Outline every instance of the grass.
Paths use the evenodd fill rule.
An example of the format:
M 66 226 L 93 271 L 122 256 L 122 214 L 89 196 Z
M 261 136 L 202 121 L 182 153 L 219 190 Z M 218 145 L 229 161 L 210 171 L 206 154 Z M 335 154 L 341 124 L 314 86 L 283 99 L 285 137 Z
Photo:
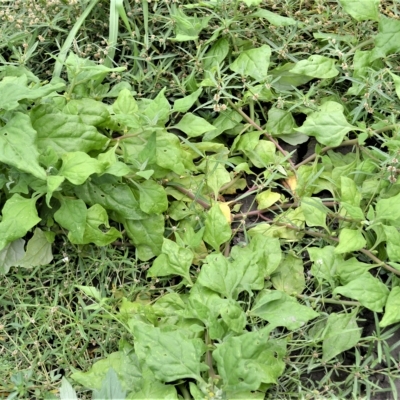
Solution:
M 70 379 L 113 354 L 129 354 L 132 345 L 151 348 L 139 333 L 150 326 L 166 334 L 183 332 L 182 346 L 200 337 L 204 346 L 202 360 L 209 370 L 190 377 L 171 378 L 161 366 L 149 368 L 165 391 L 176 386 L 179 398 L 226 398 L 238 394 L 226 383 L 231 377 L 223 377 L 222 345 L 246 332 L 262 332 L 270 321 L 256 306 L 271 292 L 285 293 L 307 309 L 318 312 L 318 318 L 308 318 L 301 327 L 278 324 L 270 333 L 270 339 L 285 345 L 283 373 L 277 375 L 276 384 L 263 382 L 245 393 L 273 399 L 373 399 L 379 394 L 397 397 L 396 382 L 399 378 L 396 335 L 399 319 L 392 310 L 391 322 L 382 326 L 383 310 L 369 299 L 374 293 L 359 294 L 360 287 L 341 290 L 365 272 L 381 298 L 399 288 L 398 247 L 396 241 L 398 222 L 382 209 L 396 210 L 395 203 L 384 203 L 398 196 L 399 112 L 399 83 L 394 76 L 400 68 L 395 44 L 369 63 L 367 53 L 377 47 L 374 37 L 381 29 L 373 18 L 357 21 L 336 1 L 263 1 L 260 7 L 251 7 L 240 1 L 63 1 L 3 0 L 0 4 L 0 74 L 7 75 L 7 66 L 25 67 L 43 83 L 69 79 L 64 64 L 69 51 L 109 68 L 125 66 L 91 82 L 82 90 L 69 86 L 69 96 L 75 99 L 86 97 L 111 106 L 123 86 L 136 96 L 141 112 L 165 88 L 164 97 L 171 105 L 200 89 L 201 93 L 184 112 L 170 111 L 164 124 L 157 112 L 142 123 L 140 134 L 120 121 L 97 128 L 118 144 L 118 158 L 136 172 L 122 180 L 141 196 L 149 181 L 168 196 L 168 209 L 158 213 L 165 219 L 164 237 L 169 240 L 170 250 L 160 249 L 149 258 L 140 253 L 133 226 L 107 209 L 111 225 L 123 235 L 105 246 L 72 243 L 67 229 L 42 201 L 39 206 L 43 230 L 54 233 L 53 262 L 28 268 L 13 267 L 1 277 L 0 306 L 0 398 L 56 398 L 65 376 L 83 398 L 102 398 L 84 377 Z M 262 277 L 262 290 L 253 282 L 233 298 L 235 318 L 202 323 L 188 301 L 199 284 L 206 304 L 213 281 L 204 279 L 205 266 L 214 264 L 205 255 L 221 252 L 233 266 L 236 259 L 248 260 L 245 250 L 260 232 L 278 241 L 283 258 L 278 269 Z M 353 126 L 336 145 L 320 132 L 311 134 L 318 140 L 315 149 L 287 136 L 329 102 L 341 105 L 346 123 Z M 176 133 L 186 177 L 170 167 L 141 159 L 140 169 L 133 161 L 151 131 Z M 307 59 L 311 54 L 335 60 L 336 75 L 320 78 L 317 74 L 297 83 L 289 71 L 282 79 L 281 68 Z M 19 170 L 2 161 L 0 165 L 0 203 L 5 221 L 4 205 L 14 192 L 29 196 L 41 189 L 25 186 Z M 269 45 L 271 51 L 267 77 L 261 86 L 255 77 L 267 60 L 258 58 L 256 71 L 231 65 L 243 52 Z M 217 240 L 225 218 L 216 223 L 216 232 L 194 239 L 197 233 L 221 216 L 212 210 L 217 199 L 234 221 L 226 239 Z M 181 123 L 189 112 L 222 130 L 216 137 L 207 130 L 199 135 Z M 400 17 L 396 1 L 382 1 L 379 7 L 380 16 L 397 23 Z M 331 335 L 342 350 L 328 358 L 330 339 L 324 332 L 332 323 L 345 337 Z M 166 261 L 176 250 L 180 261 L 192 253 L 189 269 L 183 272 Z M 64 187 L 60 196 L 79 199 L 73 182 Z M 296 20 L 270 23 L 261 10 Z M 132 398 L 144 398 L 127 385 L 120 370 L 117 377 Z M 18 110 L 28 112 L 44 100 L 38 99 L 33 103 L 22 101 Z M 351 347 L 341 344 L 360 328 L 361 336 Z M 1 111 L 0 129 L 8 123 L 12 111 Z M 181 298 L 166 305 L 161 302 L 172 294 Z M 311 209 L 306 209 L 309 198 L 317 198 Z M 211 332 L 225 326 L 229 334 Z M 162 262 L 179 273 L 161 269 Z M 235 325 L 242 317 L 246 323 L 241 329 Z M 33 237 L 30 228 L 24 237 L 27 242 Z M 245 202 L 251 204 L 248 211 L 238 205 Z M 98 149 L 89 153 L 95 158 L 102 152 Z M 275 145 L 269 148 L 263 135 Z M 113 87 L 116 95 L 106 94 Z

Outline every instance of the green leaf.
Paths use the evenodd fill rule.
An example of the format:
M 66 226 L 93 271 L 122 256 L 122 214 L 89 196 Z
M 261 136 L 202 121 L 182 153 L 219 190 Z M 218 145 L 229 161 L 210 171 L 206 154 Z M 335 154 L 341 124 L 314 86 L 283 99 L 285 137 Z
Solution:
M 236 290 L 235 299 L 241 291 L 247 291 L 251 296 L 253 290 L 261 290 L 264 286 L 264 272 L 262 262 L 259 263 L 263 256 L 263 251 L 255 251 L 254 246 L 248 246 L 244 247 L 240 246 L 234 246 L 231 250 L 232 267 L 237 270 L 240 275 L 240 281 Z
M 323 336 L 324 337 L 322 346 L 323 352 L 323 356 L 322 360 L 326 362 L 333 358 L 337 355 L 355 346 L 361 338 L 362 329 L 358 327 L 356 320 L 356 313 L 341 314 L 331 313 L 328 318 Z
M 106 358 L 94 363 L 88 372 L 74 372 L 71 376 L 72 379 L 81 385 L 92 390 L 97 390 L 101 389 L 103 380 L 111 367 L 116 373 L 123 389 L 130 390 L 134 387 L 140 387 L 142 378 L 140 365 L 136 355 L 131 351 L 125 350 L 109 354 Z
M 321 199 L 317 197 L 303 197 L 301 200 L 301 208 L 303 212 L 305 219 L 307 225 L 311 227 L 316 226 L 321 226 L 328 230 L 326 223 L 326 217 L 329 210 L 323 204 Z
M 273 107 L 268 111 L 268 120 L 265 128 L 271 135 L 276 136 L 292 134 L 294 133 L 295 128 L 297 128 L 297 125 L 295 121 L 291 112 Z
M 223 213 L 218 203 L 215 203 L 207 213 L 205 224 L 205 229 L 203 238 L 205 242 L 209 244 L 217 251 L 219 251 L 221 245 L 226 242 L 231 238 L 232 233 L 230 225 Z
M 47 205 L 50 209 L 50 202 L 52 195 L 60 186 L 64 181 L 66 177 L 55 175 L 49 175 L 47 178 L 47 184 L 46 203 Z
M 280 200 L 280 194 L 276 192 L 272 192 L 270 188 L 267 190 L 262 192 L 256 195 L 256 200 L 258 204 L 256 209 L 261 210 L 266 209 L 273 205 L 275 203 Z
M 164 188 L 162 186 L 151 180 L 148 180 L 143 182 L 138 185 L 139 191 L 139 199 L 140 209 L 144 212 L 148 214 L 160 214 L 168 209 L 168 202 L 167 195 Z
M 303 262 L 302 259 L 297 257 L 293 253 L 288 253 L 287 255 L 272 275 L 271 278 L 272 283 L 275 289 L 291 294 L 295 293 L 300 294 L 302 293 L 305 287 L 305 282 Z
M 344 228 L 339 232 L 339 245 L 335 249 L 335 254 L 341 254 L 356 251 L 361 249 L 366 246 L 366 241 L 361 231 L 360 230 L 356 230 Z
M 242 120 L 242 116 L 234 110 L 227 110 L 220 113 L 218 117 L 214 120 L 213 125 L 216 130 L 206 133 L 203 138 L 203 141 L 210 141 L 212 140 L 227 130 L 235 128 Z
M 213 190 L 215 198 L 218 198 L 218 194 L 220 190 L 223 186 L 231 181 L 231 177 L 228 171 L 226 170 L 225 165 L 226 161 L 219 155 L 215 155 L 208 158 L 206 162 L 206 168 L 205 172 L 207 175 L 207 186 Z
M 275 89 L 279 91 L 284 90 L 290 90 L 288 91 L 294 90 L 294 88 L 298 86 L 303 85 L 313 79 L 311 77 L 291 72 L 296 64 L 292 63 L 286 63 L 286 64 L 279 66 L 274 69 L 269 73 L 274 79 L 272 86 Z
M 92 150 L 100 150 L 108 143 L 109 139 L 103 135 L 99 133 L 95 127 L 84 123 L 79 115 L 70 115 L 63 113 L 57 111 L 48 105 L 40 105 L 32 110 L 30 114 L 33 128 L 37 131 L 37 142 L 39 149 L 43 151 L 48 147 L 53 148 L 57 155 L 60 156 L 65 153 L 79 151 L 87 153 Z
M 350 204 L 354 206 L 359 206 L 362 196 L 359 189 L 353 179 L 350 178 L 346 176 L 342 176 L 340 177 L 341 181 L 341 201 Z
M 156 150 L 156 161 L 157 165 L 163 168 L 168 169 L 174 172 L 179 175 L 184 175 L 186 170 L 182 160 L 184 157 L 184 153 L 181 146 L 179 138 L 176 135 L 165 132 L 157 133 Z M 137 157 L 137 153 L 132 156 Z
M 65 62 L 67 69 L 68 81 L 73 82 L 77 85 L 81 85 L 91 80 L 97 79 L 102 80 L 111 72 L 121 72 L 127 69 L 124 67 L 109 68 L 105 66 L 88 59 L 81 58 L 75 54 L 71 51 L 68 56 Z
M 400 321 L 400 287 L 395 287 L 390 291 L 385 307 L 385 312 L 383 317 L 379 324 L 380 327 L 386 327 Z
M 75 241 L 72 239 L 70 239 L 72 243 L 83 244 L 93 243 L 99 246 L 104 246 L 114 242 L 117 238 L 121 238 L 122 236 L 121 232 L 115 228 L 109 226 L 108 217 L 106 210 L 100 205 L 96 204 L 87 210 L 87 214 L 84 235 L 82 241 Z M 103 225 L 107 228 L 111 228 L 107 231 L 99 230 L 99 226 L 103 226 Z
M 254 151 L 248 152 L 248 156 L 251 161 L 255 167 L 260 168 L 266 168 L 270 164 L 275 163 L 275 154 L 276 150 L 275 146 L 272 142 L 265 140 L 260 140 L 255 147 Z
M 11 198 L 6 201 L 2 209 L 2 219 L 0 223 L 0 251 L 4 249 L 8 244 L 16 240 L 25 236 L 28 231 L 40 222 L 36 208 L 37 197 L 27 199 L 15 193 Z
M 333 292 L 333 294 L 339 294 L 359 301 L 362 305 L 371 310 L 377 312 L 382 312 L 384 306 L 389 293 L 387 286 L 378 279 L 374 277 L 369 273 L 366 273 L 361 276 L 351 281 L 344 286 L 337 287 Z
M 113 103 L 112 108 L 115 114 L 120 114 L 133 115 L 137 113 L 139 109 L 138 105 L 136 101 L 133 97 L 129 89 L 122 89 L 119 93 L 117 98 L 115 102 Z
M 19 265 L 24 268 L 30 268 L 43 265 L 49 264 L 53 260 L 52 247 L 45 233 L 40 228 L 36 228 L 32 237 L 28 242 L 26 252 L 23 258 L 18 261 Z
M 167 385 L 162 383 L 154 378 L 154 374 L 149 370 L 144 373 L 144 377 L 141 390 L 137 392 L 128 394 L 127 400 L 133 400 L 156 399 L 177 400 L 179 399 L 174 385 Z
M 271 24 L 278 27 L 296 25 L 297 21 L 291 18 L 287 17 L 285 17 L 267 10 L 261 8 L 249 16 L 254 17 L 261 18 L 265 19 Z
M 205 54 L 203 58 L 202 57 L 203 63 L 203 70 L 209 70 L 213 67 L 217 65 L 221 64 L 228 54 L 229 52 L 229 42 L 226 38 L 222 37 L 223 38 L 218 39 Z
M 92 286 L 88 286 L 76 285 L 77 288 L 83 292 L 89 297 L 94 299 L 98 302 L 100 302 L 102 301 L 102 297 L 100 291 L 96 288 Z
M 152 215 L 141 220 L 124 220 L 123 223 L 129 236 L 136 248 L 138 258 L 142 261 L 146 261 L 160 254 L 163 242 L 164 224 L 164 215 Z
M 243 1 L 248 7 L 253 6 L 257 6 L 257 5 L 261 4 L 262 0 L 245 0 Z
M 387 254 L 389 258 L 390 261 L 395 262 L 399 262 L 400 260 L 400 234 L 397 228 L 393 226 L 385 226 L 384 224 L 383 228 L 386 238 L 387 243 L 386 248 Z
M 92 180 L 86 181 L 83 185 L 74 187 L 74 190 L 78 197 L 86 203 L 90 205 L 100 204 L 103 208 L 117 212 L 121 217 L 134 220 L 143 219 L 148 217 L 144 212 L 140 210 L 139 203 L 135 197 L 131 189 L 128 185 L 119 183 L 101 183 L 101 181 L 96 180 Z
M 214 291 L 229 299 L 230 298 L 234 298 L 234 292 L 239 283 L 242 276 L 236 268 L 220 253 L 214 253 L 207 256 L 199 274 L 197 281 L 197 283 Z
M 103 165 L 104 170 L 103 170 L 102 174 L 108 174 L 120 177 L 125 175 L 132 174 L 132 170 L 125 163 L 118 161 L 115 153 L 118 146 L 119 145 L 115 145 L 114 147 L 110 149 L 103 153 L 100 153 L 97 158 L 99 162 Z
M 278 290 L 265 290 L 259 294 L 259 295 L 251 310 L 251 314 L 259 317 L 267 321 L 274 327 L 281 326 L 285 327 L 290 330 L 295 330 L 305 325 L 309 321 L 319 316 L 319 314 L 310 307 L 299 304 L 296 299 Z
M 199 343 L 197 339 L 189 339 L 184 335 L 183 330 L 179 330 L 168 332 L 164 332 L 157 328 L 143 323 L 139 321 L 134 321 L 132 329 L 134 340 L 135 351 L 139 359 L 147 365 L 155 375 L 155 378 L 163 382 L 170 382 L 185 378 L 191 378 L 202 381 L 200 373 L 208 368 L 200 361 L 205 349 Z
M 332 101 L 328 101 L 321 106 L 319 111 L 314 112 L 307 116 L 306 120 L 301 127 L 297 128 L 296 130 L 309 136 L 313 136 L 322 144 L 335 147 L 340 145 L 347 133 L 353 130 L 358 130 L 358 128 L 348 123 L 343 113 L 343 106 L 338 103 Z
M 87 214 L 87 209 L 85 203 L 81 200 L 67 198 L 63 198 L 61 202 L 61 207 L 55 212 L 54 217 L 55 221 L 60 224 L 60 226 L 68 230 L 69 230 L 68 237 L 71 242 L 78 243 L 82 243 L 85 231 L 86 218 Z
M 169 117 L 170 109 L 170 105 L 164 94 L 166 89 L 165 86 L 158 94 L 155 99 L 150 102 L 143 112 L 143 116 L 147 117 L 151 125 L 164 125 L 168 121 Z
M 193 252 L 189 249 L 181 247 L 176 243 L 168 239 L 164 238 L 162 249 L 162 253 L 154 261 L 152 267 L 148 271 L 148 277 L 160 276 L 177 275 L 184 277 L 191 284 L 191 279 L 189 271 L 193 260 Z
M 211 17 L 204 17 L 200 19 L 196 16 L 192 17 L 186 16 L 180 8 L 176 8 L 172 16 L 174 22 L 176 37 L 169 40 L 180 42 L 184 41 L 197 40 L 198 36 L 202 29 L 208 26 L 208 23 Z
M 339 70 L 335 66 L 335 60 L 324 56 L 316 55 L 312 55 L 306 60 L 302 60 L 296 63 L 294 67 L 291 70 L 291 72 L 296 74 L 308 76 L 321 79 L 328 78 L 333 78 L 339 74 Z
M 337 263 L 336 271 L 342 285 L 344 285 L 366 273 L 369 269 L 374 268 L 374 265 L 372 264 L 363 263 L 359 261 L 354 257 L 353 257 L 345 261 L 341 261 Z M 335 255 L 335 259 L 339 256 Z
M 400 77 L 396 75 L 389 71 L 388 71 L 390 74 L 392 78 L 395 85 L 395 90 L 398 98 L 400 99 Z
M 102 164 L 98 160 L 91 158 L 88 154 L 79 151 L 79 152 L 64 153 L 62 156 L 63 165 L 58 173 L 66 178 L 75 185 L 81 185 L 87 180 L 89 176 L 95 173 L 99 173 L 103 172 L 104 168 Z
M 400 218 L 400 193 L 396 195 L 385 199 L 381 199 L 377 201 L 376 208 L 376 219 L 381 219 L 390 221 L 394 221 Z
M 257 263 L 261 270 L 261 273 L 264 278 L 268 278 L 279 266 L 282 258 L 282 252 L 280 244 L 279 239 L 275 238 L 268 238 L 260 234 L 257 234 L 252 237 L 249 247 L 255 256 L 256 259 L 257 254 L 259 257 Z
M 221 307 L 220 311 L 222 319 L 227 325 L 230 330 L 238 334 L 242 333 L 247 323 L 246 315 L 242 309 L 236 301 L 232 300 L 226 303 Z
M 63 400 L 78 400 L 77 394 L 76 393 L 72 386 L 65 377 L 62 377 L 60 389 L 60 399 Z
M 102 386 L 101 386 L 100 390 L 94 390 L 92 398 L 94 400 L 105 400 L 103 399 L 112 400 L 120 400 L 126 398 L 126 391 L 122 387 L 117 375 L 113 368 L 110 368 L 102 382 Z
M 276 383 L 279 376 L 283 373 L 285 366 L 283 359 L 286 353 L 286 347 L 284 341 L 273 340 L 268 338 L 270 329 L 265 328 L 258 331 L 246 333 L 235 337 L 230 337 L 220 345 L 217 345 L 217 349 L 213 351 L 213 357 L 216 361 L 218 370 L 218 374 L 222 377 L 223 383 L 223 389 L 228 391 L 253 390 L 258 390 L 262 383 Z
M 203 133 L 211 131 L 215 129 L 215 127 L 206 121 L 206 120 L 191 113 L 186 113 L 180 121 L 174 127 L 184 132 L 190 137 L 194 137 L 201 136 Z
M 26 74 L 18 77 L 5 77 L 0 82 L 0 91 L 1 95 L 0 102 L 0 109 L 7 110 L 15 110 L 19 105 L 19 101 L 25 99 L 32 99 L 32 100 L 41 98 L 53 92 L 62 90 L 66 87 L 64 83 L 47 84 L 45 85 L 38 84 L 32 87 L 27 85 L 28 81 Z
M 369 20 L 373 20 L 378 21 L 380 16 L 379 12 L 379 8 L 380 0 L 363 0 L 361 4 L 359 0 L 339 0 L 340 3 L 344 10 L 353 17 L 356 21 Z
M 335 282 L 334 278 L 336 274 L 336 270 L 341 263 L 343 263 L 343 259 L 341 255 L 335 254 L 333 246 L 325 246 L 321 248 L 317 247 L 309 247 L 307 250 L 309 254 L 310 258 L 313 263 L 311 267 L 311 273 L 318 281 L 321 285 L 327 282 L 333 287 L 335 287 Z
M 219 334 L 222 332 L 215 332 L 220 328 L 216 326 L 217 317 L 220 313 L 221 308 L 227 301 L 223 299 L 217 293 L 196 283 L 191 289 L 188 301 L 184 311 L 180 314 L 185 318 L 196 318 L 203 322 L 208 329 L 214 329 L 214 333 L 217 335 L 212 335 L 214 339 L 220 338 Z
M 172 111 L 176 112 L 185 113 L 193 106 L 202 92 L 203 88 L 199 88 L 199 89 L 187 96 L 181 99 L 175 100 L 174 104 L 173 109 Z
M 18 266 L 19 260 L 23 258 L 25 253 L 24 246 L 25 240 L 21 239 L 17 239 L 12 242 L 7 244 L 0 252 L 0 275 L 8 273 L 12 266 Z
M 30 120 L 28 116 L 17 111 L 13 116 L 0 130 L 0 161 L 15 167 L 19 170 L 29 173 L 38 178 L 46 181 L 46 172 L 39 164 L 39 154 L 36 145 L 36 132 L 32 127 Z
M 65 106 L 62 111 L 66 114 L 75 115 L 79 115 L 81 119 L 85 124 L 89 125 L 98 126 L 108 121 L 110 117 L 110 115 L 106 104 L 89 98 L 83 98 L 85 99 L 74 100 L 70 100 Z
M 374 41 L 375 46 L 371 56 L 371 61 L 379 58 L 383 58 L 391 54 L 398 53 L 400 50 L 400 21 L 393 18 L 388 18 L 381 14 L 379 21 L 378 30 L 378 34 L 375 36 Z
M 230 69 L 235 72 L 243 76 L 250 76 L 258 81 L 263 81 L 267 79 L 268 73 L 268 69 L 271 53 L 271 48 L 267 45 L 260 46 L 262 47 L 243 51 L 234 62 L 230 64 Z

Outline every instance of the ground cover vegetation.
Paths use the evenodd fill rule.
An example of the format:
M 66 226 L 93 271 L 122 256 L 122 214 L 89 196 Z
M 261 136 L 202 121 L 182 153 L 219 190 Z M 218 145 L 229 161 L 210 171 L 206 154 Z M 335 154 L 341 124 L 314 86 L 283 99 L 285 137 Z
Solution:
M 398 341 L 392 339 L 400 323 L 400 194 L 399 175 L 400 15 L 396 1 L 218 0 L 203 1 L 81 0 L 2 0 L 0 4 L 0 280 L 0 394 L 3 398 L 184 399 L 343 399 L 398 398 L 396 381 L 399 377 Z

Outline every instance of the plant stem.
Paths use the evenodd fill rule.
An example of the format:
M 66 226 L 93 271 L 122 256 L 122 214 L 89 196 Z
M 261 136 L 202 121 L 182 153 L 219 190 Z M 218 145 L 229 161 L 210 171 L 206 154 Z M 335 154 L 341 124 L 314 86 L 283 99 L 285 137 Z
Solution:
M 357 145 L 358 143 L 358 139 L 354 139 L 342 142 L 339 146 L 327 146 L 321 149 L 320 155 L 321 154 L 333 149 L 346 146 L 350 146 Z M 296 170 L 297 169 L 301 166 L 313 161 L 317 156 L 316 152 L 299 163 L 295 165 Z
M 207 365 L 209 368 L 209 376 L 214 380 L 216 379 L 216 375 L 214 370 L 213 367 L 213 363 L 211 351 L 208 349 L 206 352 L 205 360 Z M 212 345 L 208 330 L 207 328 L 206 333 L 205 340 L 206 346 Z
M 179 383 L 178 387 L 183 396 L 184 399 L 188 399 L 188 400 L 192 399 L 192 398 L 189 391 L 187 389 L 184 383 L 180 384 Z
M 296 297 L 303 300 L 307 300 L 313 302 L 319 302 L 332 304 L 343 305 L 355 306 L 359 306 L 361 305 L 359 302 L 355 301 L 342 300 L 338 300 L 323 298 L 317 298 L 309 296 L 297 294 Z
M 171 186 L 175 188 L 179 191 L 184 194 L 191 199 L 199 204 L 205 209 L 210 209 L 211 207 L 209 203 L 204 200 L 200 199 L 197 195 L 193 194 L 191 191 L 176 183 L 172 182 L 167 182 L 166 184 L 167 186 Z

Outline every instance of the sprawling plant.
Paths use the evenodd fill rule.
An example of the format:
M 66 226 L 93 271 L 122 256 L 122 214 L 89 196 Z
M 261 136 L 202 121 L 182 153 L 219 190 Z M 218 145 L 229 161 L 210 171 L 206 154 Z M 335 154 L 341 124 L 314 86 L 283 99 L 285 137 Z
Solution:
M 400 144 L 397 121 L 400 78 L 393 67 L 400 44 L 400 21 L 380 14 L 378 0 L 365 1 L 362 10 L 351 0 L 341 0 L 342 11 L 376 31 L 367 38 L 354 38 L 341 32 L 313 32 L 318 46 L 298 50 L 291 40 L 302 40 L 307 31 L 301 3 L 293 16 L 281 16 L 269 10 L 269 2 L 247 0 L 240 2 L 213 1 L 187 4 L 180 7 L 173 3 L 129 5 L 111 1 L 107 61 L 98 63 L 85 58 L 74 39 L 100 1 L 92 1 L 80 16 L 57 57 L 51 82 L 39 78 L 22 64 L 0 66 L 0 206 L 0 270 L 7 275 L 12 267 L 30 268 L 49 264 L 65 239 L 82 250 L 88 245 L 125 247 L 133 245 L 135 260 L 147 264 L 147 276 L 155 284 L 163 283 L 162 293 L 146 297 L 120 296 L 117 303 L 93 285 L 77 286 L 90 300 L 84 309 L 106 319 L 112 318 L 127 333 L 117 349 L 86 372 L 74 370 L 71 379 L 93 392 L 93 398 L 260 398 L 268 394 L 279 396 L 285 369 L 295 368 L 301 341 L 322 368 L 338 366 L 348 350 L 354 352 L 356 360 L 363 345 L 370 356 L 372 346 L 362 337 L 361 315 L 375 312 L 378 330 L 399 322 L 400 228 L 399 186 L 397 182 Z M 133 65 L 113 66 L 114 61 L 127 56 L 116 52 L 119 15 L 130 38 L 123 46 L 131 46 Z M 358 360 L 352 376 L 356 383 L 341 394 L 356 393 L 365 383 Z M 61 387 L 62 399 L 77 396 L 66 378 Z M 162 34 L 166 30 L 170 53 L 158 57 Z M 176 51 L 185 56 L 171 73 L 166 68 L 169 59 L 177 63 Z M 127 17 L 144 15 L 140 28 Z M 155 21 L 149 28 L 151 12 Z M 329 384 L 325 391 L 333 397 Z M 308 141 L 311 152 L 304 150 Z

